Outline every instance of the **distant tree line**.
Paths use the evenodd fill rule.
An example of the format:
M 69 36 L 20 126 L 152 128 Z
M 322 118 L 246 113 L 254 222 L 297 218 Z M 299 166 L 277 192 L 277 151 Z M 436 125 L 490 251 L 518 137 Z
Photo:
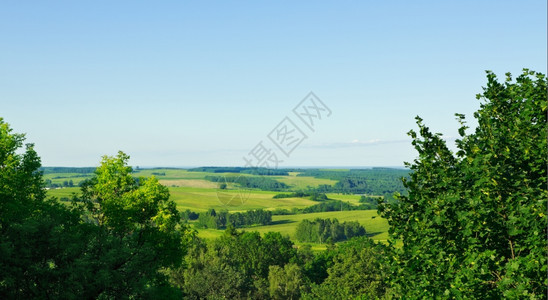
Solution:
M 198 219 L 199 215 L 198 213 L 194 212 L 189 209 L 184 210 L 186 211 L 181 212 L 181 219 L 185 221 L 194 220 Z
M 254 225 L 268 225 L 272 223 L 272 212 L 260 209 L 243 212 L 238 212 L 230 213 L 227 211 L 216 212 L 214 209 L 210 209 L 206 212 L 199 213 L 195 225 L 198 228 L 223 229 L 227 228 L 229 225 L 235 228 L 244 227 Z M 189 214 L 189 218 L 194 216 Z
M 188 169 L 188 171 L 199 172 L 222 173 L 240 173 L 257 175 L 276 176 L 287 176 L 290 170 L 284 169 L 272 169 L 260 167 L 261 168 L 243 167 L 200 167 Z
M 292 198 L 297 197 L 301 198 L 310 196 L 310 193 L 302 191 L 295 191 L 297 192 L 287 193 L 280 193 L 273 196 L 273 199 L 286 198 Z
M 359 205 L 354 205 L 349 202 L 345 201 L 337 200 L 331 200 L 323 202 L 308 207 L 302 208 L 297 208 L 295 207 L 290 210 L 286 209 L 279 208 L 272 211 L 272 215 L 286 215 L 301 214 L 322 212 L 339 211 L 369 210 L 373 209 L 377 206 L 372 204 L 367 203 L 363 203 Z
M 409 178 L 410 170 L 404 169 L 380 168 L 374 168 L 370 169 L 354 169 L 341 171 L 339 170 L 331 170 L 309 169 L 302 170 L 297 176 L 309 176 L 319 178 L 329 179 L 339 181 L 333 185 L 321 185 L 314 189 L 319 192 L 326 193 L 364 194 L 381 195 L 388 201 L 394 200 L 393 195 L 396 192 L 406 196 L 406 190 L 403 185 L 401 178 Z
M 317 192 L 313 190 L 308 190 L 310 191 L 300 191 L 289 193 L 283 193 L 277 194 L 273 196 L 273 199 L 286 198 L 291 198 L 298 197 L 300 198 L 309 197 L 310 200 L 317 201 L 321 201 L 330 200 L 327 196 L 326 194 Z
M 275 180 L 271 178 L 265 177 L 241 176 L 205 176 L 205 179 L 213 182 L 228 183 L 236 183 L 245 188 L 266 190 L 273 191 L 281 191 L 289 189 L 289 186 L 284 183 Z
M 332 219 L 324 219 L 318 218 L 312 221 L 306 219 L 300 222 L 296 229 L 296 239 L 301 242 L 324 243 L 328 243 L 337 242 L 360 236 L 364 236 L 366 233 L 365 229 L 356 221 L 339 223 L 339 222 L 336 218 Z
M 264 224 L 262 217 L 258 219 L 260 221 L 244 221 L 247 220 L 257 220 L 256 213 L 258 211 L 264 211 L 260 209 L 255 211 L 255 215 L 244 216 L 252 211 L 242 213 L 236 212 L 227 214 L 232 216 L 226 217 L 227 211 L 222 211 L 217 213 L 213 208 L 207 212 L 199 213 L 187 209 L 181 213 L 181 219 L 188 221 L 198 220 L 202 216 L 202 220 L 195 225 L 202 228 L 224 228 L 230 224 L 235 227 L 241 227 L 258 224 L 266 225 L 270 224 L 272 215 L 286 215 L 303 214 L 323 212 L 340 211 L 371 210 L 375 208 L 375 205 L 368 203 L 362 203 L 359 205 L 354 205 L 347 201 L 335 200 L 329 200 L 314 205 L 303 208 L 284 209 L 280 208 L 264 212 L 271 215 L 270 217 L 267 217 L 267 223 Z M 376 198 L 369 197 L 376 200 Z M 223 225 L 216 225 L 218 224 L 225 224 Z
M 383 201 L 383 197 L 375 196 L 368 196 L 362 195 L 361 197 L 360 195 L 359 203 L 365 204 L 369 204 L 373 207 L 377 207 L 377 203 L 378 205 L 379 201 Z
M 341 211 L 365 210 L 372 209 L 372 206 L 366 204 L 354 205 L 349 202 L 345 201 L 337 200 L 331 200 L 323 202 L 307 207 L 300 209 L 300 213 L 314 213 L 318 212 Z
M 394 201 L 393 194 L 398 193 L 406 196 L 406 190 L 402 183 L 402 178 L 409 178 L 410 171 L 406 169 L 384 168 L 361 169 L 339 170 L 307 169 L 279 169 L 257 168 L 229 167 L 201 167 L 188 169 L 190 171 L 195 171 L 215 173 L 234 173 L 273 176 L 286 176 L 291 172 L 298 172 L 298 176 L 303 176 L 336 180 L 337 182 L 333 185 L 324 184 L 316 187 L 308 187 L 308 193 L 325 193 L 362 194 L 367 194 L 384 196 L 387 201 Z M 289 190 L 289 186 L 274 179 L 270 178 L 260 177 L 226 176 L 226 182 L 238 182 L 243 187 L 277 191 Z M 206 176 L 206 179 L 214 182 L 225 181 L 224 177 L 218 178 L 218 176 Z M 280 194 L 280 198 L 285 197 Z
M 360 177 L 368 179 L 375 179 L 373 178 L 382 179 L 397 179 L 403 177 L 409 177 L 410 170 L 408 169 L 389 168 L 379 167 L 374 167 L 369 169 L 356 169 L 340 170 L 318 169 L 303 169 L 299 170 L 299 174 L 297 176 L 313 177 L 320 178 L 335 180 L 339 180 L 346 177 Z
M 84 181 L 80 181 L 76 186 L 73 181 L 74 180 L 65 180 L 61 183 L 53 183 L 51 179 L 44 179 L 45 187 L 49 188 L 53 188 L 70 187 L 80 186 L 82 185 Z
M 73 173 L 90 174 L 95 172 L 96 168 L 97 167 L 41 167 L 38 169 L 44 173 L 42 174 L 61 173 Z

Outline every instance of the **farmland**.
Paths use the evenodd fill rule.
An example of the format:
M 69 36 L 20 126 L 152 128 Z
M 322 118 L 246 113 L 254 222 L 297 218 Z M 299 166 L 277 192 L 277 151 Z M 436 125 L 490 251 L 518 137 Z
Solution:
M 263 234 L 270 231 L 280 232 L 283 236 L 288 236 L 295 241 L 295 230 L 298 223 L 305 219 L 312 220 L 318 218 L 326 219 L 327 218 L 337 218 L 340 222 L 349 221 L 358 221 L 366 230 L 371 238 L 376 241 L 385 242 L 388 235 L 388 224 L 386 220 L 378 217 L 376 210 L 365 210 L 361 211 L 345 211 L 313 213 L 307 214 L 285 215 L 277 215 L 273 216 L 271 225 L 263 226 L 256 226 L 244 229 L 248 231 L 257 231 Z M 200 229 L 198 232 L 200 237 L 207 238 L 214 238 L 218 237 L 222 234 L 222 230 L 208 229 Z M 326 245 L 313 244 L 315 249 L 325 249 Z
M 214 173 L 183 169 L 167 168 L 157 168 L 155 169 L 136 169 L 133 173 L 133 177 L 156 177 L 160 183 L 169 188 L 170 197 L 175 203 L 179 211 L 189 210 L 197 213 L 201 213 L 213 209 L 217 211 L 240 212 L 257 209 L 272 210 L 283 210 L 302 209 L 319 203 L 306 197 L 273 198 L 280 192 L 255 189 L 240 189 L 236 183 L 228 183 L 226 189 L 221 190 L 218 183 L 206 179 Z M 279 215 L 273 216 L 271 225 L 255 226 L 244 228 L 248 231 L 257 231 L 263 234 L 270 231 L 276 231 L 295 240 L 295 229 L 299 222 L 305 219 L 312 220 L 316 218 L 337 218 L 340 222 L 349 221 L 358 221 L 366 230 L 369 236 L 374 240 L 382 242 L 386 240 L 388 227 L 386 220 L 377 216 L 376 210 L 357 210 L 353 211 L 335 211 L 303 214 Z M 294 171 L 284 175 L 268 176 L 272 179 L 287 185 L 289 191 L 312 189 L 321 185 L 333 186 L 337 181 L 332 179 L 309 176 L 298 176 L 302 172 Z M 92 177 L 93 173 L 84 174 L 67 172 L 59 173 L 45 172 L 44 178 L 56 183 L 72 180 L 76 186 L 84 180 Z M 48 190 L 48 195 L 63 200 L 70 199 L 74 193 L 79 194 L 79 187 L 66 187 Z M 359 205 L 360 195 L 336 193 L 325 193 L 329 199 L 346 201 L 353 205 Z M 197 229 L 198 236 L 208 239 L 215 238 L 221 235 L 224 230 L 216 229 Z M 227 172 L 213 174 L 217 176 L 232 177 L 236 176 L 257 177 L 257 175 Z M 321 172 L 347 172 L 350 170 L 330 170 L 322 169 Z M 324 249 L 326 245 L 313 245 L 313 249 Z M 191 227 L 194 221 L 190 221 Z

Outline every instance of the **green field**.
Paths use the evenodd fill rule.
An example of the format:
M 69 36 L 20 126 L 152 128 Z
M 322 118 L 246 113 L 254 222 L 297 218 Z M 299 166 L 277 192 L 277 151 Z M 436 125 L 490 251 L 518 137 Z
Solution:
M 336 180 L 326 179 L 311 177 L 297 177 L 298 172 L 291 172 L 289 176 L 273 176 L 270 178 L 277 180 L 286 184 L 292 187 L 292 189 L 298 190 L 302 189 L 306 189 L 308 187 L 316 187 L 320 185 L 332 185 L 336 183 Z
M 317 204 L 317 202 L 304 198 L 288 198 L 274 199 L 272 198 L 277 192 L 255 190 L 247 192 L 242 192 L 238 189 L 221 191 L 214 188 L 170 187 L 171 199 L 175 201 L 179 210 L 189 209 L 197 212 L 206 211 L 210 208 L 217 209 L 224 209 L 230 211 L 243 211 L 253 209 L 274 209 L 279 208 L 290 209 L 294 207 L 301 208 Z M 234 199 L 230 202 L 227 200 L 234 196 Z M 240 193 L 244 194 L 240 199 Z
M 78 187 L 70 187 L 72 188 L 67 188 L 49 189 L 46 194 L 50 197 L 56 197 L 60 199 L 63 198 L 70 198 L 74 192 L 78 194 L 80 192 L 80 188 Z
M 171 198 L 176 204 L 179 211 L 190 210 L 196 212 L 203 212 L 212 208 L 216 210 L 226 210 L 232 212 L 256 209 L 264 209 L 268 210 L 281 209 L 304 208 L 319 203 L 305 198 L 285 198 L 273 199 L 273 196 L 281 192 L 256 190 L 242 191 L 229 182 L 227 190 L 220 190 L 217 183 L 205 180 L 205 176 L 255 176 L 248 174 L 197 172 L 180 169 L 161 168 L 163 169 L 139 169 L 134 172 L 135 177 L 146 177 L 155 176 L 163 184 L 169 187 Z M 276 231 L 288 236 L 294 240 L 295 229 L 298 223 L 304 219 L 327 218 L 337 218 L 340 222 L 349 221 L 357 221 L 364 226 L 370 237 L 377 241 L 385 241 L 387 237 L 388 226 L 387 221 L 377 216 L 377 212 L 373 210 L 365 211 L 344 211 L 289 215 L 279 215 L 273 216 L 273 224 L 268 226 L 257 226 L 244 229 L 264 233 L 270 231 Z M 324 184 L 333 185 L 335 180 L 317 178 L 313 177 L 299 177 L 297 172 L 291 172 L 286 176 L 274 176 L 270 177 L 290 186 L 292 190 L 299 190 Z M 74 173 L 51 173 L 44 176 L 56 183 L 61 183 L 66 180 L 72 179 L 75 184 L 91 176 L 84 177 L 80 174 Z M 79 193 L 80 189 L 77 187 L 48 190 L 48 195 L 59 198 L 70 198 L 73 193 Z M 336 194 L 330 193 L 326 195 L 331 199 L 346 201 L 356 205 L 359 204 L 360 195 Z M 200 237 L 210 239 L 220 236 L 223 230 L 201 229 L 197 231 Z M 317 250 L 325 249 L 326 245 L 313 244 L 312 248 Z
M 52 183 L 57 184 L 63 184 L 64 181 L 67 181 L 72 180 L 74 185 L 76 186 L 82 181 L 86 179 L 91 178 L 93 174 L 89 174 L 69 173 L 50 173 L 48 174 L 44 174 L 43 177 L 44 180 L 51 180 Z
M 134 172 L 134 176 L 139 176 L 148 177 L 153 175 L 159 179 L 161 183 L 168 186 L 185 187 L 191 187 L 212 188 L 217 187 L 217 184 L 204 179 L 208 176 L 254 176 L 254 175 L 242 173 L 215 173 L 190 171 L 179 169 L 141 169 Z M 295 190 L 305 189 L 308 187 L 316 187 L 323 184 L 332 185 L 336 183 L 335 180 L 310 177 L 297 177 L 298 172 L 290 172 L 290 174 L 286 176 L 270 176 L 268 177 L 286 184 Z M 158 173 L 165 173 L 165 175 L 158 175 Z
M 211 208 L 218 210 L 239 211 L 244 211 L 252 209 L 274 209 L 279 208 L 286 209 L 307 207 L 319 203 L 305 198 L 285 198 L 275 199 L 271 198 L 278 192 L 254 190 L 247 193 L 241 198 L 239 197 L 241 190 L 225 190 L 218 194 L 220 190 L 213 188 L 175 187 L 168 187 L 170 192 L 171 199 L 177 204 L 177 208 L 181 211 L 187 209 L 197 212 L 201 212 L 206 211 Z M 73 193 L 77 193 L 81 190 L 76 187 L 72 188 L 68 188 L 52 189 L 48 190 L 48 195 L 60 198 L 63 197 L 70 197 Z M 231 197 L 234 196 L 233 202 L 226 201 L 227 197 Z
M 133 171 L 134 177 L 147 177 L 154 176 L 163 184 L 167 186 L 182 187 L 215 188 L 218 184 L 204 179 L 207 176 L 253 176 L 255 175 L 240 173 L 215 173 L 190 171 L 183 169 L 157 168 L 159 169 L 138 169 Z M 268 176 L 271 178 L 289 185 L 292 189 L 297 190 L 305 189 L 308 187 L 316 187 L 320 185 L 332 185 L 337 182 L 335 180 L 310 177 L 297 177 L 298 172 L 291 172 L 286 176 Z M 49 173 L 44 175 L 45 180 L 50 179 L 52 183 L 61 184 L 65 181 L 72 180 L 75 185 L 88 178 L 93 177 L 92 173 L 85 174 L 75 173 Z
M 305 219 L 325 218 L 337 218 L 340 222 L 349 221 L 358 221 L 366 230 L 368 234 L 374 241 L 385 242 L 388 236 L 388 224 L 386 220 L 379 217 L 376 210 L 366 210 L 364 211 L 353 211 L 331 212 L 312 213 L 308 214 L 286 215 L 281 215 L 273 216 L 273 224 L 266 226 L 256 226 L 243 229 L 249 231 L 257 231 L 263 234 L 270 231 L 280 232 L 283 235 L 288 236 L 295 241 L 295 231 L 299 222 Z M 207 229 L 198 229 L 198 236 L 209 239 L 218 237 L 223 234 L 223 230 Z M 314 248 L 319 249 L 324 249 L 326 245 L 313 244 Z
M 171 198 L 177 205 L 177 208 L 181 211 L 187 209 L 197 212 L 202 212 L 212 208 L 217 210 L 242 211 L 253 209 L 281 209 L 302 208 L 317 204 L 319 203 L 305 198 L 285 198 L 273 199 L 272 197 L 279 192 L 254 190 L 241 198 L 238 196 L 241 192 L 237 189 L 221 191 L 216 188 L 176 187 L 168 187 L 170 192 Z M 81 190 L 76 187 L 68 188 L 52 189 L 48 190 L 48 195 L 60 198 L 63 197 L 70 197 L 73 193 L 77 193 Z M 327 194 L 330 199 L 347 201 L 353 204 L 358 204 L 359 195 Z M 226 195 L 228 197 L 235 196 L 231 203 L 227 199 L 222 197 Z

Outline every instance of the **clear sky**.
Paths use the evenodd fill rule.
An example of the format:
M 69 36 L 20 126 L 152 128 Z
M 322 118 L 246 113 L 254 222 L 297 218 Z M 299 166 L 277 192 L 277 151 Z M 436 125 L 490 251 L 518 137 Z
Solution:
M 503 80 L 505 71 L 517 75 L 525 67 L 546 73 L 547 59 L 547 1 L 477 1 L 88 1 L 4 1 L 0 6 L 0 116 L 18 132 L 26 133 L 28 142 L 34 143 L 44 166 L 95 166 L 102 156 L 122 150 L 130 155 L 132 166 L 161 166 L 244 165 L 243 159 L 260 141 L 283 161 L 279 166 L 400 166 L 416 157 L 406 132 L 415 127 L 414 117 L 419 114 L 432 130 L 454 139 L 458 126 L 453 113 L 465 113 L 473 126 L 472 114 L 480 106 L 475 96 L 486 83 L 484 70 L 493 70 Z M 267 136 L 286 116 L 308 136 L 286 157 Z M 333 113 L 315 122 L 313 133 L 291 111 L 310 91 L 314 92 Z

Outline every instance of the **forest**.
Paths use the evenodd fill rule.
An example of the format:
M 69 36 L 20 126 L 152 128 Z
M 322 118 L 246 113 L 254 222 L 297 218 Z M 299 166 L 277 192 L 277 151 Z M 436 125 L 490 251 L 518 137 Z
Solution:
M 260 176 L 262 177 L 256 177 L 238 176 L 240 177 L 232 176 L 206 176 L 205 179 L 214 182 L 225 183 L 235 183 L 239 184 L 242 188 L 257 189 L 273 191 L 278 191 L 287 190 L 289 187 L 285 184 L 281 182 L 275 180 L 268 177 Z
M 239 228 L 254 225 L 269 225 L 272 221 L 272 212 L 260 209 L 254 210 L 250 210 L 243 212 L 238 212 L 230 213 L 227 211 L 216 212 L 213 208 L 207 211 L 208 212 L 199 213 L 195 226 L 198 228 L 203 228 L 224 229 L 228 226 L 231 226 L 235 228 Z
M 318 218 L 312 221 L 306 220 L 306 219 L 299 223 L 296 232 L 297 241 L 308 242 L 315 242 L 324 243 L 322 242 L 332 243 L 350 239 L 354 237 L 364 236 L 366 233 L 365 229 L 357 222 L 345 222 L 339 223 L 338 219 L 322 219 Z
M 240 231 L 234 227 L 271 222 L 272 212 L 264 210 L 198 213 L 198 223 L 226 228 L 220 238 L 202 239 L 183 219 L 167 188 L 154 176 L 136 178 L 127 154 L 121 151 L 113 156 L 103 155 L 99 165 L 80 186 L 80 192 L 64 203 L 48 195 L 40 158 L 33 144 L 25 144 L 25 135 L 16 132 L 0 117 L 0 271 L 0 298 L 6 299 L 385 299 L 546 299 L 548 285 L 546 247 L 547 226 L 547 80 L 544 74 L 525 69 L 518 77 L 508 74 L 502 83 L 492 72 L 487 72 L 487 84 L 478 96 L 480 107 L 473 115 L 479 125 L 471 131 L 464 115 L 455 114 L 460 127 L 453 151 L 441 134 L 433 133 L 419 116 L 415 119 L 418 129 L 408 132 L 418 157 L 407 164 L 401 189 L 395 189 L 394 199 L 379 198 L 377 213 L 389 223 L 389 236 L 386 242 L 373 242 L 358 222 L 339 222 L 335 219 L 302 220 L 296 234 L 301 241 L 316 241 L 327 244 L 327 250 L 315 251 L 308 244 L 299 244 L 278 232 L 261 233 L 252 230 Z M 383 177 L 384 169 L 350 171 L 338 178 L 336 171 L 315 174 L 337 180 L 339 191 L 367 192 L 370 188 L 391 190 L 381 180 L 371 181 L 368 172 Z M 364 197 L 365 205 L 377 199 Z

